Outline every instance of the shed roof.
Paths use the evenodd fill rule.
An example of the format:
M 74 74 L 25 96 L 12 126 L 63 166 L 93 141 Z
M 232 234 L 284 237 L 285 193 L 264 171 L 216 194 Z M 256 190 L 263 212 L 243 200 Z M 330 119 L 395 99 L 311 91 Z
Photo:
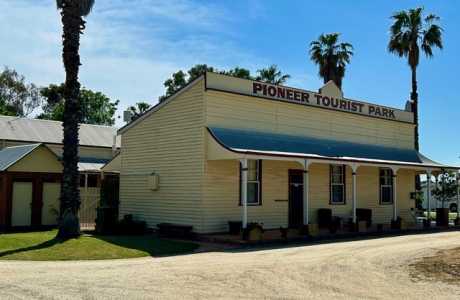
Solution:
M 62 122 L 36 119 L 22 118 L 7 116 L 0 116 L 0 140 L 20 141 L 34 143 L 39 143 L 62 144 L 63 135 Z M 117 128 L 108 126 L 80 124 L 79 137 L 80 141 L 80 145 L 84 146 L 105 147 L 112 147 L 114 137 L 117 133 Z M 117 147 L 120 147 L 120 139 L 117 137 Z
M 6 170 L 11 166 L 33 151 L 34 150 L 42 144 L 33 144 L 31 145 L 24 145 L 5 148 L 2 150 L 0 150 L 0 172 Z
M 403 165 L 437 168 L 456 168 L 443 165 L 427 158 L 415 150 L 356 143 L 316 138 L 312 137 L 280 134 L 236 129 L 211 127 L 207 129 L 218 143 L 230 151 L 241 153 L 281 156 L 288 156 L 302 158 L 337 160 L 355 162 Z

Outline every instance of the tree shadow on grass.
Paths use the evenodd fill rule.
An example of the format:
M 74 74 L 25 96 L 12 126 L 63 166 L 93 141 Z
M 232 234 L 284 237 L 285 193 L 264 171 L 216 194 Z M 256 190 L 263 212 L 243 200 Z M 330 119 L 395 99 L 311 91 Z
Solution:
M 64 242 L 67 240 L 59 239 L 55 237 L 55 238 L 46 241 L 36 245 L 21 248 L 13 249 L 1 252 L 0 253 L 0 258 L 3 257 L 20 253 L 25 252 L 37 250 L 45 249 Z
M 125 248 L 146 252 L 151 256 L 171 256 L 191 253 L 199 247 L 198 244 L 191 242 L 176 241 L 164 239 L 161 239 L 151 235 L 94 235 L 93 237 L 101 240 L 105 242 Z

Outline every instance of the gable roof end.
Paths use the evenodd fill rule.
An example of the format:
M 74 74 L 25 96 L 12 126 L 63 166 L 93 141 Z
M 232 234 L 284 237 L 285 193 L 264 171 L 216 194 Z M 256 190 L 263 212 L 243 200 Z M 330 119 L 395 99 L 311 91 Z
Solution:
M 135 120 L 128 123 L 124 126 L 118 130 L 118 134 L 120 135 L 128 131 L 130 128 L 134 127 L 152 114 L 168 104 L 180 95 L 188 90 L 194 86 L 199 82 L 204 79 L 205 79 L 205 75 L 202 75 L 186 85 L 179 90 L 175 93 L 167 98 L 163 101 L 158 103 L 145 112 Z
M 0 151 L 0 172 L 5 171 L 10 167 L 32 152 L 37 148 L 43 144 L 33 144 L 31 145 L 27 145 L 17 146 L 5 148 Z

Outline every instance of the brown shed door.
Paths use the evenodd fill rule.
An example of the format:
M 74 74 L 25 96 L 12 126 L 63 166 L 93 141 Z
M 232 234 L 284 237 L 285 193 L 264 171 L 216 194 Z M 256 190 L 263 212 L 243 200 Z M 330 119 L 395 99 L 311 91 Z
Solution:
M 300 227 L 303 223 L 303 172 L 299 170 L 289 170 L 289 228 L 296 228 Z

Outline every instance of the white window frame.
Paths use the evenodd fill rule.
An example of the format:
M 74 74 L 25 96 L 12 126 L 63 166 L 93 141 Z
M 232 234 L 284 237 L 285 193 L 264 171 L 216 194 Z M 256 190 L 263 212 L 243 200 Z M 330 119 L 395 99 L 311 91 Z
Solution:
M 261 170 L 260 166 L 261 160 L 248 160 L 248 171 L 247 169 L 248 174 L 248 178 L 247 182 L 248 188 L 248 198 L 247 205 L 250 206 L 260 206 L 262 205 L 261 196 L 261 176 L 260 172 Z M 249 199 L 249 186 L 250 184 L 254 184 L 256 185 L 257 193 L 257 202 L 250 202 Z M 256 162 L 255 166 L 256 170 L 256 180 L 250 180 L 249 178 L 250 168 L 252 164 L 250 163 L 255 161 Z M 240 189 L 242 184 L 241 179 L 241 163 L 240 166 Z M 239 205 L 241 205 L 241 200 L 240 198 Z
M 330 197 L 329 204 L 332 205 L 342 205 L 346 204 L 346 181 L 345 177 L 346 167 L 345 165 L 330 165 Z M 333 187 L 335 186 L 342 186 L 342 192 L 343 190 L 342 197 L 342 201 L 338 202 L 334 202 L 333 199 Z M 343 182 L 339 183 L 334 183 L 333 181 L 334 175 L 339 175 L 333 172 L 335 167 L 339 167 L 341 171 L 340 175 L 341 177 Z

